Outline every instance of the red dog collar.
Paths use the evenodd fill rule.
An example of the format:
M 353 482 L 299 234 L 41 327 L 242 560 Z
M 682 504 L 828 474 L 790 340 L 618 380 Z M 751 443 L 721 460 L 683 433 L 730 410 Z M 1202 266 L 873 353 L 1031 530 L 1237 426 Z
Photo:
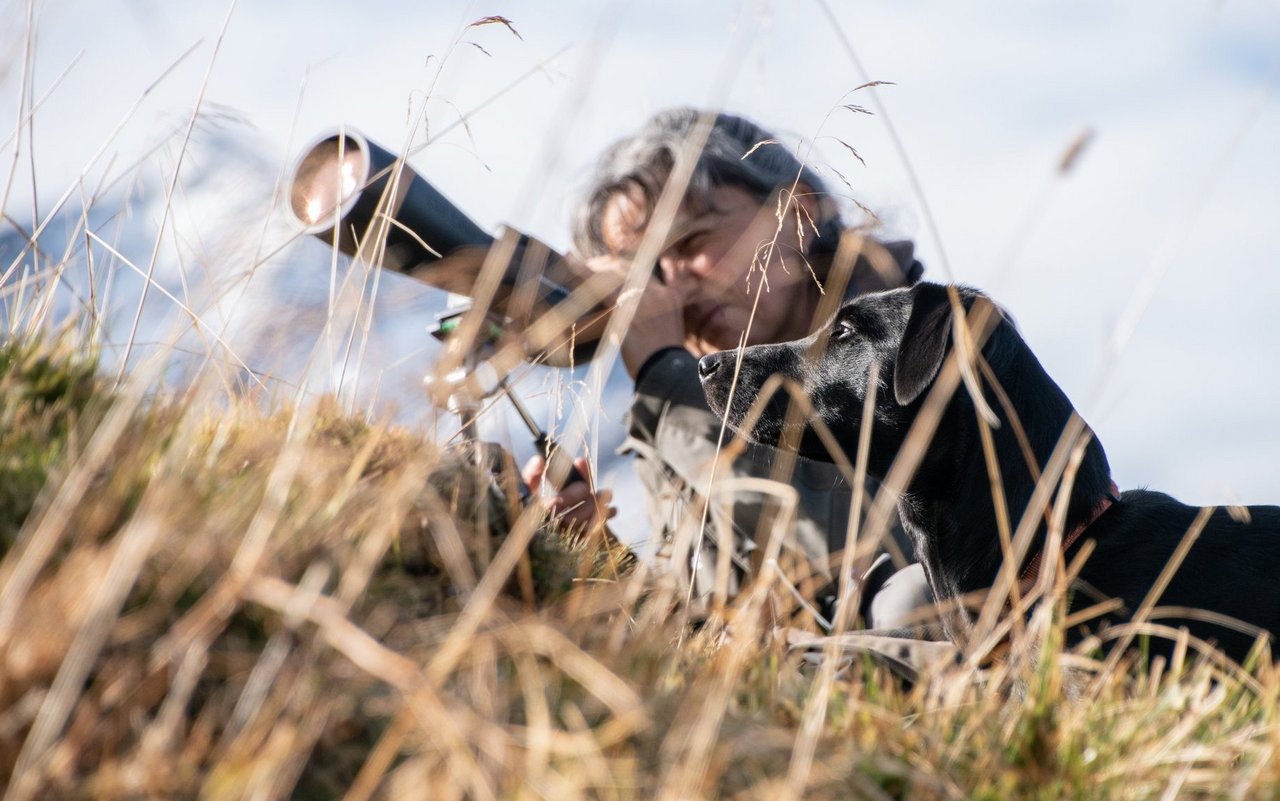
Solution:
M 1092 510 L 1089 516 L 1064 537 L 1062 543 L 1063 554 L 1082 536 L 1086 529 L 1111 507 L 1113 500 L 1119 500 L 1119 491 L 1115 481 L 1110 481 L 1108 494 L 1102 498 Z M 1025 583 L 1032 579 L 1038 574 L 1045 551 L 1041 549 L 1027 565 L 1018 579 L 1020 583 Z

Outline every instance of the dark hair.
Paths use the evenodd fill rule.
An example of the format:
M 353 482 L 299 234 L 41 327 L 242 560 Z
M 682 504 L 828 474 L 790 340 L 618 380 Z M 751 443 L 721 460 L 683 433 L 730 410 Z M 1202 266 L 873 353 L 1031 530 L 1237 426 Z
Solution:
M 616 142 L 602 155 L 592 181 L 575 214 L 573 237 L 575 249 L 584 258 L 608 253 L 601 227 L 603 212 L 611 197 L 620 192 L 640 191 L 650 214 L 674 167 L 676 159 L 705 112 L 689 107 L 662 110 L 650 118 L 636 134 Z M 755 123 L 737 115 L 717 112 L 685 192 L 684 203 L 699 211 L 710 208 L 710 193 L 720 186 L 738 186 L 764 203 L 778 188 L 790 186 L 798 179 L 821 199 L 826 196 L 826 183 L 787 148 L 775 143 L 762 145 L 777 138 Z M 810 252 L 834 252 L 843 226 L 833 204 L 819 202 L 818 207 L 823 210 L 814 222 L 818 231 Z

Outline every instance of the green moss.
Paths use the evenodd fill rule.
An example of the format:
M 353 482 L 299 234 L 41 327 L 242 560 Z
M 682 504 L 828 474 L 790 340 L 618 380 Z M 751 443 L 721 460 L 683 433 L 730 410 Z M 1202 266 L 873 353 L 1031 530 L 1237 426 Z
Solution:
M 0 345 L 0 557 L 9 550 L 35 505 L 38 495 L 46 484 L 51 469 L 64 455 L 88 413 L 91 400 L 102 390 L 95 375 L 96 359 L 61 343 L 26 343 L 8 342 Z

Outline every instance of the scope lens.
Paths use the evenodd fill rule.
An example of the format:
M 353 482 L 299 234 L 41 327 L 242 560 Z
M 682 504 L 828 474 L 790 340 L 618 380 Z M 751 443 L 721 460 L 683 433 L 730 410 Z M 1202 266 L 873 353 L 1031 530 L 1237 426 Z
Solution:
M 368 160 L 359 143 L 348 137 L 337 135 L 318 143 L 300 162 L 291 190 L 291 207 L 296 217 L 309 227 L 333 218 L 336 210 L 341 210 L 363 185 L 367 178 Z

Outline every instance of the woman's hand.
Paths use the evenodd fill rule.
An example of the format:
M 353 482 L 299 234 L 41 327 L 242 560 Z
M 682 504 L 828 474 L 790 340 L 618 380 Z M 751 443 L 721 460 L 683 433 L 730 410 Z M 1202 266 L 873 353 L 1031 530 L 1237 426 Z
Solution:
M 617 515 L 617 508 L 610 505 L 614 493 L 607 489 L 592 491 L 588 460 L 580 457 L 573 462 L 579 473 L 588 480 L 569 483 L 545 502 L 550 513 L 563 522 L 584 528 L 603 524 Z M 547 465 L 544 457 L 535 454 L 522 468 L 522 477 L 533 493 L 537 493 L 542 485 Z

